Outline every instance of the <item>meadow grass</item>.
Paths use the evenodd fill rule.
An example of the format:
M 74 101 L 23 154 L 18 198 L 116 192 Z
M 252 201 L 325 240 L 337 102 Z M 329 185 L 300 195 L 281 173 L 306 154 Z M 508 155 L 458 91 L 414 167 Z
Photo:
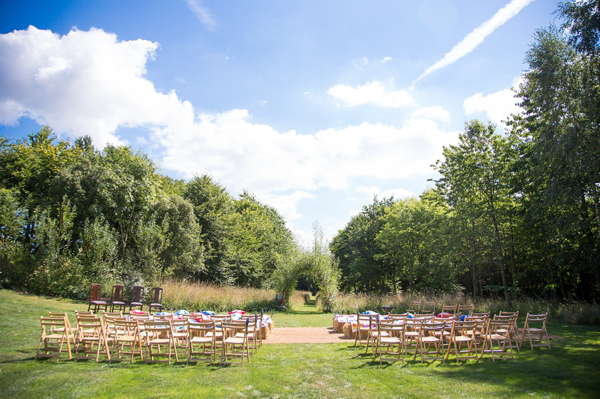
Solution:
M 74 311 L 88 308 L 85 304 L 0 290 L 0 398 L 52 398 L 177 397 L 346 398 L 359 396 L 364 398 L 481 397 L 539 397 L 560 398 L 567 397 L 598 398 L 597 378 L 600 373 L 600 328 L 549 322 L 550 334 L 562 336 L 566 340 L 552 341 L 552 349 L 523 350 L 512 360 L 492 361 L 486 357 L 480 362 L 471 361 L 456 363 L 451 357 L 449 362 L 420 363 L 411 359 L 404 364 L 373 362 L 372 355 L 364 355 L 364 347 L 358 348 L 349 343 L 333 344 L 290 344 L 264 345 L 245 367 L 221 367 L 216 365 L 198 364 L 147 365 L 142 363 L 75 362 L 64 357 L 57 364 L 52 360 L 34 360 L 40 330 L 38 317 L 50 311 Z M 315 308 L 302 303 L 286 313 L 274 313 L 275 327 L 298 325 L 303 326 L 331 325 L 331 315 L 319 313 Z

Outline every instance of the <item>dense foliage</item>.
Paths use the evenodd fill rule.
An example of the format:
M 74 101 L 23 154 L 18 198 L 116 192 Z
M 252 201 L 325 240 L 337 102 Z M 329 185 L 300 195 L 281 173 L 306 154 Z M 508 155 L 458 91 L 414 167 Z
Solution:
M 38 293 L 85 298 L 90 282 L 102 283 L 107 287 L 117 281 L 129 287 L 135 284 L 148 285 L 168 277 L 251 287 L 262 287 L 268 284 L 274 271 L 289 260 L 294 251 L 295 242 L 283 219 L 275 209 L 261 203 L 248 193 L 233 199 L 226 190 L 208 176 L 197 176 L 188 182 L 173 180 L 160 174 L 153 162 L 144 154 L 132 152 L 131 148 L 107 146 L 103 151 L 94 150 L 89 137 L 78 138 L 74 145 L 64 140 L 58 140 L 49 127 L 43 127 L 40 131 L 29 135 L 27 139 L 11 142 L 2 138 L 0 143 L 0 281 L 3 287 L 23 288 Z
M 458 144 L 444 149 L 443 158 L 434 165 L 440 176 L 435 185 L 418 199 L 374 201 L 372 205 L 364 207 L 333 240 L 330 248 L 341 264 L 343 290 L 357 292 L 394 293 L 398 290 L 448 292 L 463 290 L 476 298 L 498 294 L 508 301 L 521 294 L 558 299 L 576 299 L 596 302 L 600 293 L 600 104 L 600 0 L 584 0 L 560 5 L 557 12 L 564 22 L 561 28 L 552 27 L 538 30 L 525 59 L 529 67 L 516 94 L 522 101 L 523 114 L 508 118 L 509 129 L 503 134 L 498 133 L 494 125 L 473 121 L 467 123 Z

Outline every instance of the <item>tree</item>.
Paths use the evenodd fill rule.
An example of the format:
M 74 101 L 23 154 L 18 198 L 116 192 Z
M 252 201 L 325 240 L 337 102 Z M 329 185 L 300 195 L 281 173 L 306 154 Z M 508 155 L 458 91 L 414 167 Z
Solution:
M 465 132 L 459 136 L 460 143 L 456 146 L 443 147 L 444 162 L 437 160 L 435 167 L 442 177 L 435 182 L 436 186 L 456 213 L 466 216 L 473 226 L 482 218 L 491 226 L 491 239 L 495 247 L 493 263 L 499 268 L 505 300 L 510 301 L 507 270 L 507 263 L 513 267 L 513 285 L 516 286 L 515 255 L 511 248 L 510 239 L 515 205 L 510 184 L 510 175 L 516 156 L 508 138 L 495 133 L 495 126 L 491 124 L 486 125 L 476 120 L 465 124 Z

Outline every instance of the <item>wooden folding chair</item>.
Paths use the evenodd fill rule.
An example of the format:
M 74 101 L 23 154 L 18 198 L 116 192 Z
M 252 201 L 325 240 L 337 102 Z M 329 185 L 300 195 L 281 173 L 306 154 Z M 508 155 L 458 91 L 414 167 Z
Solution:
M 512 321 L 508 320 L 496 320 L 488 319 L 483 339 L 483 346 L 480 358 L 486 353 L 490 353 L 494 362 L 497 354 L 501 359 L 509 352 L 512 360 L 514 358 L 512 347 L 510 344 L 510 337 L 508 333 L 511 327 Z
M 166 362 L 170 365 L 173 352 L 173 341 L 171 324 L 169 320 L 152 320 L 143 322 L 146 351 L 145 362 L 149 363 Z M 178 361 L 178 355 L 176 351 L 175 352 L 176 361 Z M 154 358 L 165 358 L 168 360 L 158 360 Z M 166 349 L 161 350 L 161 346 Z
M 469 315 L 473 312 L 474 308 L 474 305 L 470 304 L 472 305 L 457 305 L 456 308 L 456 314 L 459 315 Z
M 422 305 L 422 307 L 420 313 L 435 314 L 436 312 L 436 302 L 434 301 L 424 301 Z
M 455 354 L 457 363 L 458 361 L 472 359 L 478 360 L 481 350 L 478 339 L 479 339 L 481 322 L 477 321 L 457 321 L 452 324 L 452 330 L 449 338 L 449 347 L 445 357 L 448 358 L 451 352 Z M 463 345 L 466 345 L 466 349 L 463 349 Z
M 216 338 L 215 321 L 211 321 L 197 322 L 187 319 L 187 337 L 188 341 L 187 346 L 187 358 L 186 363 L 192 362 L 207 361 L 211 363 L 216 362 L 216 355 L 217 351 Z
M 248 362 L 250 361 L 248 343 L 248 333 L 249 321 L 231 321 L 222 325 L 224 341 L 223 342 L 221 358 L 221 364 L 228 363 L 229 356 L 233 358 L 237 357 L 241 358 L 241 365 L 244 366 L 244 358 L 246 358 Z
M 258 315 L 254 314 L 256 315 L 250 316 L 244 316 L 241 321 L 248 321 L 248 342 L 250 353 L 257 353 L 260 343 L 262 343 L 262 335 L 260 332 L 260 323 L 258 319 Z M 241 337 L 242 332 L 237 332 Z
M 447 313 L 452 314 L 450 315 L 455 316 L 457 312 L 457 305 L 447 305 L 443 304 L 442 307 L 441 312 L 442 314 Z
M 526 334 L 527 336 L 532 350 L 537 347 L 547 347 L 551 350 L 550 338 L 546 328 L 546 324 L 548 317 L 548 313 L 542 314 L 529 314 L 528 312 L 525 322 L 520 340 L 521 346 Z
M 171 322 L 174 350 L 177 354 L 179 349 L 184 349 L 184 353 L 187 357 L 188 347 L 188 334 L 187 330 L 188 326 L 188 319 L 172 319 Z
M 142 361 L 143 359 L 143 353 L 139 325 L 138 321 L 129 321 L 125 319 L 114 319 L 114 325 L 115 331 L 113 342 L 113 353 L 116 348 L 117 354 L 116 358 L 114 356 L 110 359 L 116 361 L 121 361 L 121 355 L 130 355 L 130 363 L 133 363 L 135 355 L 138 355 Z M 128 352 L 124 349 L 128 347 Z
M 49 358 L 56 358 L 57 363 L 63 350 L 63 345 L 66 341 L 68 356 L 70 360 L 73 356 L 71 350 L 71 338 L 68 333 L 69 330 L 64 317 L 47 317 L 41 316 L 40 320 L 42 331 L 35 358 L 36 360 L 40 357 Z
M 419 301 L 410 299 L 408 307 L 405 313 L 410 313 L 412 314 L 417 313 L 421 313 L 423 303 L 420 299 Z
M 381 366 L 384 357 L 388 360 L 401 360 L 404 365 L 404 324 L 394 324 L 392 319 L 391 321 L 378 319 L 377 322 L 377 331 L 374 335 L 374 347 L 373 352 L 375 361 L 379 357 Z
M 416 352 L 418 340 L 420 334 L 421 324 L 423 323 L 421 319 L 410 318 L 406 317 L 403 324 L 405 328 L 403 346 L 406 353 L 413 352 L 415 356 L 414 359 L 416 359 Z
M 372 320 L 371 315 L 367 314 L 362 314 L 357 311 L 356 325 L 355 338 L 354 345 L 362 346 L 362 340 L 365 339 L 367 340 L 367 352 L 369 345 L 372 329 Z
M 53 312 L 49 311 L 48 316 L 53 318 L 58 317 L 63 317 L 65 321 L 65 325 L 64 329 L 59 327 L 52 328 L 52 333 L 59 333 L 65 330 L 69 338 L 73 345 L 75 344 L 75 333 L 72 328 L 70 322 L 67 312 Z
M 96 316 L 78 316 L 77 323 L 77 335 L 75 351 L 75 360 L 87 360 L 91 359 L 90 354 L 94 352 L 94 347 L 96 347 L 95 352 L 95 361 L 98 362 L 100 354 L 105 354 L 109 361 L 111 358 L 105 328 L 101 318 Z M 78 354 L 81 349 L 83 351 L 83 355 Z
M 518 312 L 500 312 L 500 315 L 494 315 L 494 320 L 505 320 L 509 323 L 509 327 L 506 332 L 510 339 L 509 344 L 514 350 L 515 347 L 519 353 L 520 349 L 520 344 L 518 335 L 517 330 L 517 322 Z M 501 333 L 505 333 L 502 330 Z
M 420 332 L 417 343 L 417 346 L 415 350 L 415 359 L 418 352 L 421 358 L 422 364 L 425 360 L 429 361 L 433 361 L 441 359 L 443 364 L 445 360 L 444 348 L 443 343 L 444 337 L 438 333 L 444 330 L 446 324 L 443 320 L 442 322 L 425 323 L 421 323 L 420 328 Z

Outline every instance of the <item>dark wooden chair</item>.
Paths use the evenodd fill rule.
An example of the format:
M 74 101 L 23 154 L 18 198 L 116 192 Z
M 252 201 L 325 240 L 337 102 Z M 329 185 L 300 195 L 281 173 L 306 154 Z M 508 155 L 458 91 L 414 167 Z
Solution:
M 93 312 L 97 313 L 100 308 L 104 308 L 105 311 L 107 311 L 107 301 L 101 297 L 102 285 L 100 284 L 93 283 L 90 290 L 88 310 L 88 312 L 93 305 L 94 309 Z
M 160 312 L 162 310 L 163 306 L 161 303 L 162 300 L 163 288 L 158 287 L 154 287 L 151 291 L 152 292 L 151 297 L 151 302 L 149 305 L 149 313 L 152 313 L 152 309 L 156 309 Z
M 134 286 L 133 289 L 133 294 L 132 299 L 129 306 L 130 306 L 130 313 L 133 307 L 134 308 L 139 307 L 141 312 L 142 310 L 143 312 L 143 304 L 142 300 L 143 296 L 144 288 L 143 286 Z
M 110 302 L 111 304 L 111 313 L 117 307 L 119 311 L 125 311 L 127 304 L 124 300 L 123 293 L 124 295 L 124 286 L 119 284 L 114 284 L 112 290 Z

